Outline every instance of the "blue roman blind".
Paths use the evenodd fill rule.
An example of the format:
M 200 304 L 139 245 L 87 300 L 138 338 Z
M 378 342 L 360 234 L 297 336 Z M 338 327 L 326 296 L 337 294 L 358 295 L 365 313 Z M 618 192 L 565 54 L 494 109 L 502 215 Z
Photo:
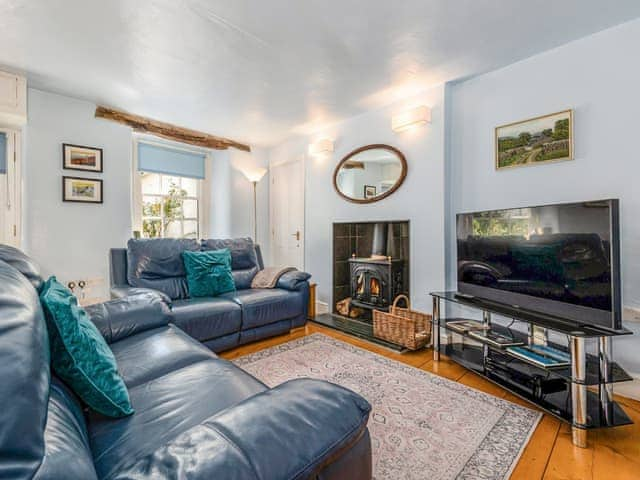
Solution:
M 205 164 L 206 154 L 197 152 L 183 150 L 162 145 L 146 143 L 140 141 L 138 144 L 138 170 L 140 171 L 157 173 L 169 175 L 201 179 L 205 179 Z
M 6 133 L 0 132 L 0 174 L 7 174 L 7 140 Z

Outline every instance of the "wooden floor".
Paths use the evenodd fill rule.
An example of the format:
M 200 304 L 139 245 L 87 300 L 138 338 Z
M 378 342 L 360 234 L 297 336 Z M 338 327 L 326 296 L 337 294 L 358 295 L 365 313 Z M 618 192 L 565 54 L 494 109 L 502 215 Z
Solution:
M 589 432 L 589 444 L 587 450 L 572 446 L 570 426 L 545 413 L 511 477 L 518 480 L 555 479 L 595 480 L 608 479 L 623 480 L 640 478 L 640 402 L 621 397 L 617 399 L 634 421 L 634 425 Z M 536 409 L 535 405 L 529 403 L 443 357 L 440 362 L 433 362 L 431 349 L 401 354 L 345 334 L 314 324 L 309 325 L 285 335 L 247 345 L 225 352 L 220 356 L 230 359 L 258 351 L 268 347 L 319 332 L 424 370 L 453 380 L 504 399 Z

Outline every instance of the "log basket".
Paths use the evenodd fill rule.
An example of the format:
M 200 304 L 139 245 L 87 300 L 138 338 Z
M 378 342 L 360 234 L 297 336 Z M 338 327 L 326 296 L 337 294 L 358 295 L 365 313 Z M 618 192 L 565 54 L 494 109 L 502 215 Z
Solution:
M 375 337 L 379 338 L 404 347 L 410 350 L 418 350 L 430 343 L 432 330 L 431 315 L 430 315 L 410 309 L 410 299 L 405 295 L 398 295 L 395 299 L 389 311 L 373 310 L 373 332 Z M 407 308 L 398 307 L 397 305 L 400 300 L 405 300 Z

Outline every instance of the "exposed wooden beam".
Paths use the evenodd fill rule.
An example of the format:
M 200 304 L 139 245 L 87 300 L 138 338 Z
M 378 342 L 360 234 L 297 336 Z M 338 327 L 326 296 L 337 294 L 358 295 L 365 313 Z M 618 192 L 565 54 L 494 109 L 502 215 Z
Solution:
M 148 133 L 160 137 L 171 140 L 203 147 L 221 150 L 227 149 L 231 147 L 240 150 L 250 152 L 250 146 L 228 139 L 193 130 L 180 127 L 167 123 L 132 114 L 114 109 L 101 106 L 97 106 L 95 113 L 95 117 L 109 120 L 130 126 L 135 132 Z

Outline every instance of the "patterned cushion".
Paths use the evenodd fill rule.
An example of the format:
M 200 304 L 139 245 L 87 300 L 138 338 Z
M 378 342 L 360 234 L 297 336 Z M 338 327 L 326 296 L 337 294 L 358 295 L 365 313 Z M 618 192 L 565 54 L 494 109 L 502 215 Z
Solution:
M 77 300 L 69 290 L 57 281 L 55 277 L 51 277 L 43 284 L 40 298 L 45 314 L 49 334 L 52 368 L 91 409 L 110 417 L 123 417 L 133 413 L 126 387 L 117 370 L 116 360 L 104 339 L 83 309 L 77 305 Z
M 229 249 L 221 249 L 202 252 L 194 252 L 186 251 L 182 253 L 185 268 L 187 275 L 187 280 L 190 297 L 214 297 L 227 292 L 235 291 L 235 286 L 233 277 L 231 271 L 231 254 Z

